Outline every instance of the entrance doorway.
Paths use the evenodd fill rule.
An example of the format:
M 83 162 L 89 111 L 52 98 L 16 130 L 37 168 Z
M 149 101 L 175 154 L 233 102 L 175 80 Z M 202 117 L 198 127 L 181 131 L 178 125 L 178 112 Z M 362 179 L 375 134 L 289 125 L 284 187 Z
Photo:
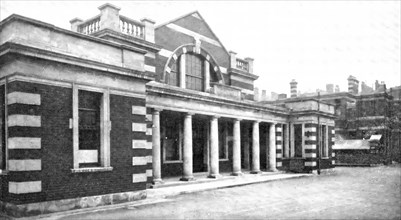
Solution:
M 207 133 L 208 121 L 201 118 L 199 118 L 193 117 L 192 130 L 193 142 L 193 172 L 206 172 L 207 170 L 207 163 L 205 159 L 205 152 L 206 154 L 208 136 Z

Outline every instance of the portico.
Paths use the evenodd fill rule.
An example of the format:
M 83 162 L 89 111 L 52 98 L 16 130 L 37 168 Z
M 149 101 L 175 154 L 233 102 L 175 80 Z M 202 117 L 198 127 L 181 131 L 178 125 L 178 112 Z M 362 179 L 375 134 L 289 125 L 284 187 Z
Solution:
M 239 109 L 226 109 L 221 105 L 218 112 L 207 111 L 199 112 L 203 109 L 215 109 L 215 100 L 202 100 L 201 104 L 197 103 L 196 97 L 186 100 L 188 105 L 181 105 L 181 109 L 175 109 L 170 104 L 183 101 L 168 95 L 167 91 L 173 88 L 154 84 L 151 90 L 164 90 L 163 95 L 160 93 L 148 96 L 148 105 L 158 105 L 152 107 L 153 130 L 152 135 L 153 181 L 154 185 L 162 182 L 163 176 L 169 177 L 176 176 L 183 181 L 195 181 L 193 172 L 207 172 L 209 178 L 219 178 L 222 172 L 230 172 L 234 177 L 246 172 L 258 175 L 262 171 L 276 172 L 276 122 L 261 119 L 267 115 L 258 113 L 253 116 L 254 120 L 247 116 Z M 242 161 L 250 161 L 251 169 L 242 169 Z M 265 154 L 266 162 L 261 161 L 261 153 Z M 251 131 L 242 130 L 241 127 L 249 127 Z M 284 121 L 279 117 L 275 116 L 277 121 Z M 245 135 L 247 142 L 241 141 Z M 267 127 L 270 129 L 263 129 L 259 126 Z M 270 113 L 270 117 L 274 117 L 274 113 Z M 267 141 L 259 141 L 262 139 Z

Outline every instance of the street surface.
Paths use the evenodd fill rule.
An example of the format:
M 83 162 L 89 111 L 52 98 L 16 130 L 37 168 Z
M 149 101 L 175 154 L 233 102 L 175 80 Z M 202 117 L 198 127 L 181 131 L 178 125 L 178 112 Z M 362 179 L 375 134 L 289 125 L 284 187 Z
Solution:
M 324 175 L 283 180 L 222 189 L 175 196 L 166 198 L 162 203 L 144 205 L 61 217 L 55 218 L 64 220 L 71 219 L 401 219 L 401 165 L 374 167 L 355 167 L 351 168 L 337 167 L 334 173 Z

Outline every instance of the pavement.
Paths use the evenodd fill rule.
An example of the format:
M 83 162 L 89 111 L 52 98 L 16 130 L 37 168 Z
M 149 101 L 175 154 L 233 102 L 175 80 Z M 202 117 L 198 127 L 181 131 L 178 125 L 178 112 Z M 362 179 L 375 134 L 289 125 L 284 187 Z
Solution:
M 83 214 L 87 214 L 105 211 L 109 211 L 124 208 L 130 209 L 130 208 L 167 202 L 171 200 L 165 198 L 179 195 L 226 188 L 241 186 L 260 183 L 274 181 L 296 178 L 313 176 L 315 174 L 307 174 L 303 173 L 299 174 L 278 172 L 262 172 L 259 174 L 252 174 L 245 172 L 240 176 L 232 176 L 228 173 L 223 173 L 221 177 L 216 179 L 208 178 L 206 173 L 195 173 L 194 176 L 196 180 L 194 181 L 179 181 L 179 177 L 169 178 L 164 179 L 164 183 L 151 189 L 147 189 L 147 198 L 143 200 L 111 205 L 89 208 L 84 209 L 72 210 L 26 218 L 17 218 L 20 219 L 33 219 L 50 220 L 61 219 L 65 217 Z
M 165 179 L 166 183 L 155 189 L 149 189 L 149 198 L 138 202 L 120 204 L 119 206 L 107 206 L 96 209 L 77 210 L 37 217 L 43 219 L 61 220 L 124 219 L 401 219 L 401 164 L 387 166 L 369 167 L 336 167 L 332 172 L 322 175 L 302 174 L 265 173 L 257 175 L 246 174 L 237 178 L 225 176 L 217 180 L 202 178 L 203 174 L 194 182 L 179 182 L 177 178 Z

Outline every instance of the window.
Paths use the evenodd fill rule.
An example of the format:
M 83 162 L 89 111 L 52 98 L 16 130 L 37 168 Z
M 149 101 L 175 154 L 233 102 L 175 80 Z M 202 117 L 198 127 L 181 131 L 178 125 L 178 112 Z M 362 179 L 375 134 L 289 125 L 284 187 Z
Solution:
M 79 90 L 78 94 L 79 98 L 79 102 L 78 106 L 79 112 L 79 150 L 91 150 L 93 155 L 92 162 L 84 163 L 80 163 L 79 167 L 95 166 L 99 166 L 100 138 L 100 111 L 102 95 L 101 93 Z
M 161 118 L 161 129 L 163 149 L 163 154 L 164 162 L 178 162 L 182 161 L 182 121 L 179 115 L 170 114 L 168 115 L 163 114 Z
M 74 85 L 73 88 L 73 117 L 72 121 L 74 145 L 74 167 L 73 171 L 78 172 L 85 170 L 84 168 L 97 168 L 102 167 L 107 169 L 111 169 L 110 164 L 110 137 L 109 104 L 109 92 L 106 90 L 99 89 Z
M 198 56 L 193 54 L 185 54 L 186 58 L 186 63 L 185 67 L 186 73 L 186 88 L 199 91 L 203 91 L 204 85 L 204 81 L 203 77 L 204 73 L 204 68 L 202 59 Z

